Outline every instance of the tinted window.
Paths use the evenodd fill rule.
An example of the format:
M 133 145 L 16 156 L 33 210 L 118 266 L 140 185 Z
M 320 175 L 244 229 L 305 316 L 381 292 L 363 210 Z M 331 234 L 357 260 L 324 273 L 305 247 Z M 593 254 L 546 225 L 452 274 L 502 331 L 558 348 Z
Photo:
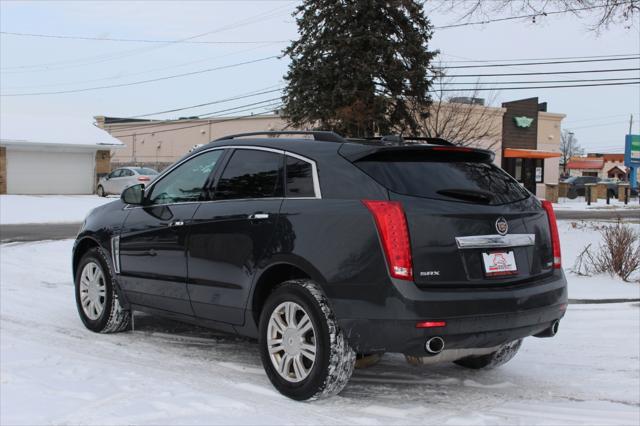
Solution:
M 122 169 L 116 169 L 109 174 L 109 178 L 116 178 L 121 176 Z
M 374 156 L 357 162 L 356 165 L 388 189 L 399 194 L 455 201 L 463 201 L 484 203 L 496 205 L 517 201 L 528 197 L 529 193 L 516 181 L 504 171 L 492 164 L 475 161 L 467 161 L 463 155 L 439 155 L 435 153 L 421 153 L 405 151 Z
M 215 195 L 216 199 L 230 199 L 276 197 L 283 196 L 282 176 L 283 172 L 283 155 L 264 151 L 239 149 L 234 152 L 225 169 L 216 187 Z
M 294 157 L 286 156 L 286 188 L 288 197 L 314 197 L 315 195 L 313 181 L 312 165 L 305 161 Z
M 152 204 L 163 204 L 181 202 L 197 201 L 202 199 L 203 187 L 208 177 L 214 168 L 223 151 L 221 149 L 204 153 L 190 159 L 173 170 L 159 181 L 152 189 L 149 200 Z
M 120 177 L 124 177 L 133 176 L 134 174 L 134 172 L 128 169 L 122 169 L 121 172 Z

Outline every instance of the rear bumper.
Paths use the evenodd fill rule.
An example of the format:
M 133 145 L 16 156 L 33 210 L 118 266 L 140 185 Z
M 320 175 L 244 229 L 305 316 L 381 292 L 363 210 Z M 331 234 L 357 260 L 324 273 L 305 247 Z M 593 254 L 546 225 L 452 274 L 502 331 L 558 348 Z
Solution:
M 338 321 L 355 351 L 361 353 L 397 352 L 409 355 L 426 356 L 424 345 L 427 338 L 437 336 L 443 337 L 447 349 L 485 348 L 497 346 L 504 343 L 536 334 L 550 327 L 553 322 L 563 317 L 567 304 L 567 293 L 566 280 L 562 271 L 558 270 L 551 276 L 541 280 L 506 288 L 460 289 L 420 289 L 412 283 L 395 281 L 389 285 L 396 291 L 389 291 L 379 303 L 370 303 L 366 306 L 352 300 L 347 306 L 346 300 L 332 298 Z M 446 327 L 418 329 L 415 324 L 419 321 L 446 321 Z

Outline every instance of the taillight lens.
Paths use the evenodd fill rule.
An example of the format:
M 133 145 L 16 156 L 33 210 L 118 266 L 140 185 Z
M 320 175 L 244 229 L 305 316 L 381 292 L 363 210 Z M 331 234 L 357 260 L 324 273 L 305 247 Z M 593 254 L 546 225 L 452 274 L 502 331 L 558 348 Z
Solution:
M 136 179 L 140 182 L 149 182 L 150 180 L 151 179 L 147 176 L 140 176 Z
M 553 256 L 553 264 L 554 268 L 559 269 L 561 268 L 561 256 L 560 241 L 557 223 L 552 203 L 547 200 L 542 200 L 542 206 L 547 214 L 551 236 Z
M 363 204 L 370 210 L 374 217 L 383 247 L 389 268 L 391 277 L 406 280 L 413 280 L 412 262 L 408 228 L 405 215 L 402 206 L 399 202 L 387 201 L 379 201 L 363 200 Z

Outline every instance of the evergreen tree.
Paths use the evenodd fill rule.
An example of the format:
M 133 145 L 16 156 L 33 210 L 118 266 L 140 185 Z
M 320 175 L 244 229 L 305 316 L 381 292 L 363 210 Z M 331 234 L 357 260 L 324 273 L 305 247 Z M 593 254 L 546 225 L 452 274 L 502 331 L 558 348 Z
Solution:
M 428 93 L 431 83 L 428 71 L 430 63 L 437 52 L 427 50 L 432 34 L 431 24 L 424 14 L 422 5 L 413 0 L 304 0 L 295 13 L 300 37 L 285 50 L 291 61 L 285 80 L 287 84 L 284 97 L 284 112 L 293 126 L 319 128 L 336 131 L 350 137 L 360 137 L 394 133 L 415 133 L 418 127 L 416 111 L 427 111 L 431 101 Z

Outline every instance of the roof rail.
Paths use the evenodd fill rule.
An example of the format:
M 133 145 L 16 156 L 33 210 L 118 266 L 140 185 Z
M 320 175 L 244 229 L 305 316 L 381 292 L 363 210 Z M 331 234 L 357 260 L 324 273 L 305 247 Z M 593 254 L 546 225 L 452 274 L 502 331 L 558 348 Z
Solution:
M 320 141 L 344 143 L 348 141 L 337 133 L 330 131 L 261 131 L 259 132 L 251 132 L 229 135 L 217 139 L 214 141 L 219 141 L 233 139 L 250 136 L 256 136 L 263 135 L 267 136 L 288 135 L 312 135 L 315 141 Z

